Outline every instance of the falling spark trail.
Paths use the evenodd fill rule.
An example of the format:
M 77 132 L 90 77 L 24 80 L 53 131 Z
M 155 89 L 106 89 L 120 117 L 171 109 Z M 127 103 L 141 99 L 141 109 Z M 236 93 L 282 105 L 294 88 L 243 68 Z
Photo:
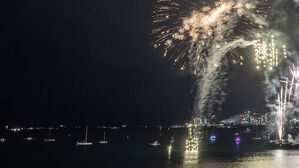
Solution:
M 157 4 L 153 12 L 153 20 L 154 28 L 152 32 L 154 39 L 154 48 L 161 48 L 163 57 L 170 55 L 169 59 L 182 70 L 189 70 L 194 76 L 196 86 L 197 84 L 194 106 L 194 118 L 207 118 L 216 109 L 221 111 L 221 105 L 225 100 L 226 93 L 222 90 L 226 86 L 227 76 L 227 63 L 231 62 L 234 64 L 242 66 L 245 59 L 236 52 L 236 48 L 244 48 L 254 44 L 256 32 L 264 30 L 262 29 L 268 26 L 266 19 L 266 14 L 268 9 L 267 5 L 268 1 L 252 0 L 225 0 L 211 1 L 205 0 L 201 1 L 185 0 L 183 2 L 178 0 L 157 0 Z
M 279 63 L 282 61 L 282 55 L 284 59 L 287 58 L 286 50 L 285 45 L 281 46 L 278 46 L 274 36 L 272 34 L 270 38 L 264 37 L 260 34 L 257 34 L 258 39 L 256 43 L 255 44 L 255 53 L 256 69 L 260 69 L 263 68 L 266 70 L 270 71 L 274 70 L 274 68 L 279 66 Z M 284 48 L 283 49 L 283 54 L 280 54 L 279 50 L 280 51 L 278 47 Z
M 288 67 L 291 73 L 292 77 L 292 78 L 290 81 L 288 77 L 282 77 L 282 83 L 286 83 L 284 87 L 281 87 L 280 92 L 278 95 L 277 117 L 277 125 L 279 140 L 281 141 L 284 135 L 284 128 L 286 117 L 286 113 L 288 109 L 289 105 L 289 104 L 296 103 L 298 102 L 298 98 L 299 72 L 299 67 L 294 65 Z

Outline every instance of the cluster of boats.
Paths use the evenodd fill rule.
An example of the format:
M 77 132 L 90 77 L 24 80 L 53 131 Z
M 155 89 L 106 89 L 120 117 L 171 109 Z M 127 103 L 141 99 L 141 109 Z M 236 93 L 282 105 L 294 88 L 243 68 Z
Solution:
M 94 144 L 90 141 L 88 141 L 88 126 L 86 126 L 85 131 L 85 139 L 81 141 L 77 141 L 76 144 L 76 146 L 86 146 Z M 44 142 L 55 142 L 56 140 L 56 139 L 51 137 L 51 130 L 50 128 L 48 138 L 46 138 L 45 137 Z M 108 144 L 108 141 L 106 139 L 106 132 L 104 132 L 103 135 L 103 139 L 98 142 L 100 144 Z M 156 140 L 156 141 L 148 144 L 151 146 L 161 146 L 160 142 Z M 26 141 L 32 141 L 36 140 L 35 138 L 31 137 L 27 137 L 23 139 Z M 7 141 L 8 140 L 4 138 L 0 138 L 0 143 L 3 143 Z M 170 144 L 173 144 L 174 142 L 174 138 L 172 137 L 171 136 Z M 128 139 L 131 137 L 127 136 L 126 139 Z
M 85 140 L 81 141 L 77 141 L 76 144 L 77 145 L 92 145 L 92 142 L 88 142 L 87 138 L 88 134 L 88 126 L 86 126 L 85 136 Z M 51 137 L 51 128 L 49 131 L 49 135 L 47 139 L 46 137 L 44 140 L 44 142 L 55 142 L 56 140 L 56 139 Z M 100 139 L 99 144 L 106 144 L 109 142 L 106 139 L 106 133 L 104 132 L 103 140 L 101 140 Z M 36 139 L 32 137 L 31 138 L 30 136 L 23 139 L 26 141 L 35 141 Z M 0 143 L 4 143 L 7 142 L 7 139 L 3 138 L 0 138 Z
M 76 145 L 79 146 L 93 145 L 92 144 L 92 142 L 88 142 L 88 138 L 87 140 L 88 134 L 88 126 L 86 126 L 85 139 L 86 140 L 81 141 L 77 141 Z M 106 139 L 106 133 L 104 132 L 103 140 L 99 141 L 99 144 L 108 144 L 108 141 Z

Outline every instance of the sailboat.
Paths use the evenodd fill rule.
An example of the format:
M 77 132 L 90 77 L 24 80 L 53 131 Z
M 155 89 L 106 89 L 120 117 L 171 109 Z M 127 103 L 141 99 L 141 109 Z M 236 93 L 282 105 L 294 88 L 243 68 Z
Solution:
M 49 130 L 49 135 L 48 139 L 44 139 L 45 142 L 55 142 L 57 140 L 53 138 L 51 138 L 51 127 Z
M 8 140 L 4 138 L 0 138 L 0 143 L 3 143 L 7 141 Z
M 161 144 L 157 141 L 153 141 L 155 142 L 149 143 L 149 145 L 154 146 L 160 146 Z
M 77 142 L 77 145 L 92 145 L 92 142 L 88 142 L 87 139 L 88 130 L 88 126 L 86 124 L 86 129 L 85 140 L 81 142 Z
M 27 137 L 25 138 L 24 139 L 24 140 L 30 142 L 30 141 L 34 141 L 36 139 L 32 137 Z
M 262 137 L 260 136 L 258 136 L 258 126 L 256 126 L 256 136 L 251 138 L 253 140 L 262 140 Z
M 101 144 L 107 144 L 109 142 L 105 140 L 105 131 L 104 133 L 103 140 L 98 142 Z
M 174 139 L 172 135 L 171 138 L 170 143 L 173 144 L 174 143 Z

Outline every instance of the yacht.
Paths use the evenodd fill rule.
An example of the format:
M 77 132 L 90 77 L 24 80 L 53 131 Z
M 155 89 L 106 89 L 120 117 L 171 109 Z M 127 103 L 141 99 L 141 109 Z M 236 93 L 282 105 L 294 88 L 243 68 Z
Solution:
M 44 139 L 45 142 L 55 142 L 57 140 L 53 138 L 51 138 L 51 127 L 49 130 L 49 135 L 48 139 Z
M 107 140 L 106 142 L 105 135 L 105 131 L 104 133 L 103 140 L 99 141 L 100 144 L 107 144 L 108 142 Z
M 3 143 L 7 141 L 5 138 L 0 138 L 0 143 Z
M 262 140 L 262 138 L 260 137 L 253 137 L 250 139 L 255 140 Z
M 157 141 L 155 141 L 151 143 L 148 145 L 155 146 L 160 146 L 161 144 Z
M 77 145 L 81 145 L 84 146 L 88 145 L 92 145 L 92 142 L 88 142 L 87 139 L 88 131 L 88 127 L 86 124 L 86 131 L 85 136 L 85 140 L 80 142 L 77 142 Z
M 256 126 L 256 133 L 255 137 L 250 138 L 253 140 L 258 140 L 256 141 L 261 140 L 263 139 L 261 138 L 263 137 L 259 136 L 259 131 L 258 133 L 259 129 L 258 131 L 258 126 Z
M 27 137 L 23 139 L 26 141 L 34 141 L 35 139 L 31 137 Z
M 172 135 L 170 142 L 172 145 L 174 143 L 174 139 Z

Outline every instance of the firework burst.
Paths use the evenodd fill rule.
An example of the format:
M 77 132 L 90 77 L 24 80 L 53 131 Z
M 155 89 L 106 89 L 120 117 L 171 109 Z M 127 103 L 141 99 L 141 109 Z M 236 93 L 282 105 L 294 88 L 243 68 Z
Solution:
M 266 1 L 250 0 L 238 0 L 200 1 L 184 0 L 183 2 L 178 0 L 158 0 L 154 11 L 153 22 L 155 27 L 152 32 L 154 39 L 154 48 L 160 48 L 163 52 L 163 56 L 171 59 L 174 65 L 179 66 L 181 70 L 188 70 L 195 76 L 197 87 L 194 110 L 195 112 L 195 117 L 199 117 L 199 114 L 209 115 L 217 104 L 219 108 L 224 99 L 225 94 L 222 90 L 226 82 L 226 73 L 225 68 L 228 62 L 235 64 L 243 65 L 243 57 L 238 55 L 236 48 L 244 48 L 254 44 L 254 41 L 256 32 L 261 30 L 268 25 L 266 21 L 268 7 Z
M 298 103 L 299 85 L 299 67 L 292 64 L 289 68 L 289 69 L 291 73 L 291 80 L 287 77 L 282 77 L 281 83 L 285 84 L 281 88 L 279 94 L 278 92 L 278 96 L 277 115 L 276 115 L 278 134 L 279 140 L 283 140 L 282 139 L 284 135 L 284 128 L 286 117 L 286 112 L 292 108 L 291 104 Z
M 285 117 L 287 105 L 288 86 L 288 82 L 287 81 L 285 87 L 282 87 L 279 94 L 278 93 L 278 98 L 277 115 L 276 113 L 277 117 L 276 119 L 277 121 L 277 127 L 279 140 L 281 141 L 284 134 L 284 129 Z
M 255 2 L 243 0 L 218 1 L 214 2 L 208 1 L 189 1 L 185 0 L 183 3 L 175 0 L 158 0 L 154 12 L 153 21 L 155 29 L 151 32 L 155 39 L 153 43 L 155 48 L 163 47 L 163 57 L 170 55 L 170 59 L 174 62 L 175 65 L 180 65 L 181 69 L 185 71 L 186 64 L 191 61 L 191 63 L 195 69 L 208 57 L 207 51 L 211 48 L 219 49 L 226 46 L 230 42 L 236 39 L 245 38 L 254 38 L 253 29 L 261 29 L 268 24 L 265 20 L 266 16 L 264 6 L 266 2 Z M 242 62 L 242 60 L 233 47 L 231 47 L 229 56 L 231 61 L 234 63 L 238 61 Z M 238 27 L 241 29 L 233 29 Z
M 287 58 L 287 54 L 286 47 L 284 44 L 282 47 L 277 45 L 276 42 L 274 35 L 271 35 L 270 40 L 269 40 L 265 37 L 259 34 L 257 34 L 258 39 L 255 45 L 255 57 L 256 65 L 257 63 L 256 69 L 260 69 L 263 68 L 267 70 L 272 70 L 276 67 L 278 67 L 282 59 L 286 59 Z M 278 52 L 280 51 L 279 47 L 282 48 L 283 48 L 283 52 Z M 281 57 L 283 56 L 284 58 Z
M 294 65 L 294 64 L 288 68 L 290 69 L 292 75 L 292 79 L 290 81 L 290 91 L 288 91 L 292 94 L 290 94 L 288 100 L 289 98 L 289 102 L 291 99 L 291 95 L 292 95 L 294 100 L 297 102 L 298 102 L 299 88 L 299 67 Z

